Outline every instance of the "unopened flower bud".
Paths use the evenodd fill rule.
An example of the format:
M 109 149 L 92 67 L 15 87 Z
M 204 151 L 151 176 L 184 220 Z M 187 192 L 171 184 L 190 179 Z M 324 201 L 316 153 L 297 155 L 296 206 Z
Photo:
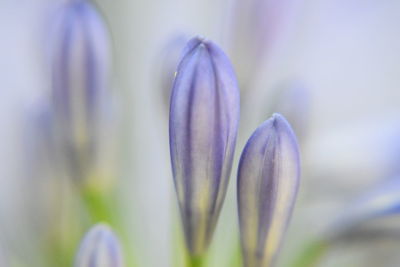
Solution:
M 237 186 L 240 232 L 245 267 L 268 267 L 273 265 L 291 216 L 299 185 L 300 169 L 298 145 L 294 134 L 289 124 L 284 117 L 275 113 L 272 118 L 266 121 L 256 130 L 247 143 L 241 156 L 238 173 L 238 182 Z
M 123 262 L 121 249 L 120 244 L 116 236 L 108 226 L 101 224 L 97 224 L 91 228 L 82 241 L 75 261 L 75 267 L 124 267 Z
M 188 44 L 178 68 L 172 92 L 170 112 L 170 148 L 174 180 L 183 222 L 184 230 L 188 248 L 192 254 L 197 255 L 204 253 L 208 246 L 212 237 L 225 196 L 232 165 L 239 118 L 239 91 L 233 69 L 229 60 L 222 50 L 212 42 L 204 39 L 194 38 Z

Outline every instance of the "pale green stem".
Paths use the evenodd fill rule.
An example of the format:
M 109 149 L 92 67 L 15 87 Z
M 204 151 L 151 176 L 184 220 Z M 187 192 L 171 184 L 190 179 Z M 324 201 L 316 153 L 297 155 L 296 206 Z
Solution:
M 243 262 L 242 256 L 241 245 L 239 241 L 238 241 L 232 254 L 232 260 L 230 266 L 235 267 L 242 267 L 243 265 L 242 260 Z
M 89 187 L 81 191 L 82 198 L 88 212 L 91 218 L 92 224 L 100 222 L 104 222 L 109 224 L 118 234 L 119 232 L 119 237 L 127 253 L 125 253 L 124 257 L 128 266 L 136 266 L 134 256 L 134 249 L 132 245 L 128 239 L 128 235 L 123 227 L 120 219 L 120 215 L 116 206 L 114 200 L 111 195 L 107 192 L 102 192 L 95 190 L 93 190 Z
M 205 257 L 203 256 L 195 256 L 189 255 L 188 264 L 187 262 L 187 267 L 205 267 Z
M 321 259 L 327 251 L 328 249 L 329 244 L 325 241 L 321 240 L 314 240 L 304 247 L 303 251 L 302 251 L 290 266 L 291 267 L 317 267 L 320 262 Z

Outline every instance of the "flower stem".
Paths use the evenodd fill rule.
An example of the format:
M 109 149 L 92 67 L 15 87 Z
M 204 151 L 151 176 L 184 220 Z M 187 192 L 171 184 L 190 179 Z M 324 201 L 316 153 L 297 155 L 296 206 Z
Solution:
M 241 251 L 241 246 L 240 241 L 237 241 L 237 245 L 236 243 L 235 248 L 232 254 L 232 259 L 230 265 L 230 266 L 235 267 L 239 267 L 243 266 L 242 261 L 243 261 Z
M 124 253 L 126 254 L 125 259 L 128 266 L 136 266 L 135 254 L 131 251 L 135 251 L 129 239 L 125 228 L 121 220 L 121 215 L 116 204 L 112 190 L 109 192 L 105 191 L 105 192 L 89 186 L 82 188 L 81 195 L 86 208 L 91 220 L 91 225 L 99 222 L 103 222 L 107 223 L 118 233 L 123 246 L 128 253 Z
M 317 241 L 310 242 L 304 249 L 300 254 L 290 266 L 291 267 L 316 267 L 325 253 L 327 252 L 328 246 L 327 242 L 319 240 L 315 240 Z
M 199 256 L 189 255 L 188 264 L 187 262 L 187 267 L 204 267 L 205 265 L 205 257 L 203 256 Z

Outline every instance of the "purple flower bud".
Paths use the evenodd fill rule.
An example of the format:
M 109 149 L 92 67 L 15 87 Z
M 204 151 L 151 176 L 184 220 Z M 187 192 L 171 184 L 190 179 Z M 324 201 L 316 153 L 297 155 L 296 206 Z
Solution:
M 89 230 L 82 241 L 75 261 L 75 267 L 120 267 L 124 266 L 123 262 L 121 249 L 120 244 L 114 233 L 112 231 L 108 226 L 101 224 L 97 224 Z
M 296 138 L 289 124 L 284 117 L 278 114 L 274 114 L 271 119 L 267 120 L 256 130 L 247 143 L 241 156 L 238 173 L 238 182 L 237 186 L 239 218 L 242 248 L 245 266 L 250 267 L 260 267 L 273 265 L 291 216 L 299 185 L 300 173 L 299 151 Z
M 222 50 L 211 41 L 195 38 L 190 40 L 185 49 L 183 58 L 179 65 L 173 87 L 170 111 L 170 147 L 172 166 L 175 185 L 182 217 L 187 246 L 193 255 L 200 255 L 207 249 L 213 234 L 226 192 L 230 174 L 236 139 L 239 116 L 239 91 L 233 69 L 229 60 Z
M 64 144 L 63 150 L 68 151 L 69 155 L 78 158 L 77 154 L 88 153 L 93 153 L 94 143 L 99 131 L 100 116 L 104 108 L 104 103 L 106 99 L 109 79 L 110 58 L 108 33 L 105 24 L 93 5 L 87 0 L 75 0 L 64 3 L 61 8 L 52 42 L 52 91 L 53 107 L 58 130 L 57 134 Z

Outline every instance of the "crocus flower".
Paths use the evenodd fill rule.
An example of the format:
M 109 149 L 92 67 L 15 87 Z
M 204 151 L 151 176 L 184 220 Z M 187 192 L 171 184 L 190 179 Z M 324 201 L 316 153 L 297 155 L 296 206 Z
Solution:
M 238 182 L 237 186 L 239 218 L 242 248 L 244 259 L 244 266 L 249 267 L 264 267 L 273 265 L 291 216 L 298 189 L 300 173 L 299 153 L 296 138 L 289 124 L 282 115 L 274 114 L 270 119 L 266 121 L 256 130 L 247 143 L 241 156 L 238 173 Z
M 117 238 L 110 228 L 103 224 L 98 224 L 93 226 L 85 236 L 82 241 L 75 260 L 75 267 L 120 267 L 124 266 L 123 263 L 122 254 L 120 244 Z
M 61 150 L 66 152 L 75 170 L 83 167 L 79 164 L 87 164 L 96 152 L 96 139 L 100 130 L 101 115 L 104 115 L 105 103 L 107 96 L 109 77 L 110 60 L 108 32 L 102 18 L 90 1 L 82 0 L 65 1 L 62 5 L 52 44 L 52 96 L 57 132 L 61 145 Z
M 236 139 L 239 116 L 239 91 L 233 69 L 227 57 L 221 49 L 211 41 L 198 38 L 193 38 L 186 46 L 183 58 L 178 67 L 172 93 L 170 111 L 170 149 L 174 181 L 181 213 L 186 240 L 189 251 L 195 256 L 204 253 L 212 237 L 226 192 L 231 169 Z

